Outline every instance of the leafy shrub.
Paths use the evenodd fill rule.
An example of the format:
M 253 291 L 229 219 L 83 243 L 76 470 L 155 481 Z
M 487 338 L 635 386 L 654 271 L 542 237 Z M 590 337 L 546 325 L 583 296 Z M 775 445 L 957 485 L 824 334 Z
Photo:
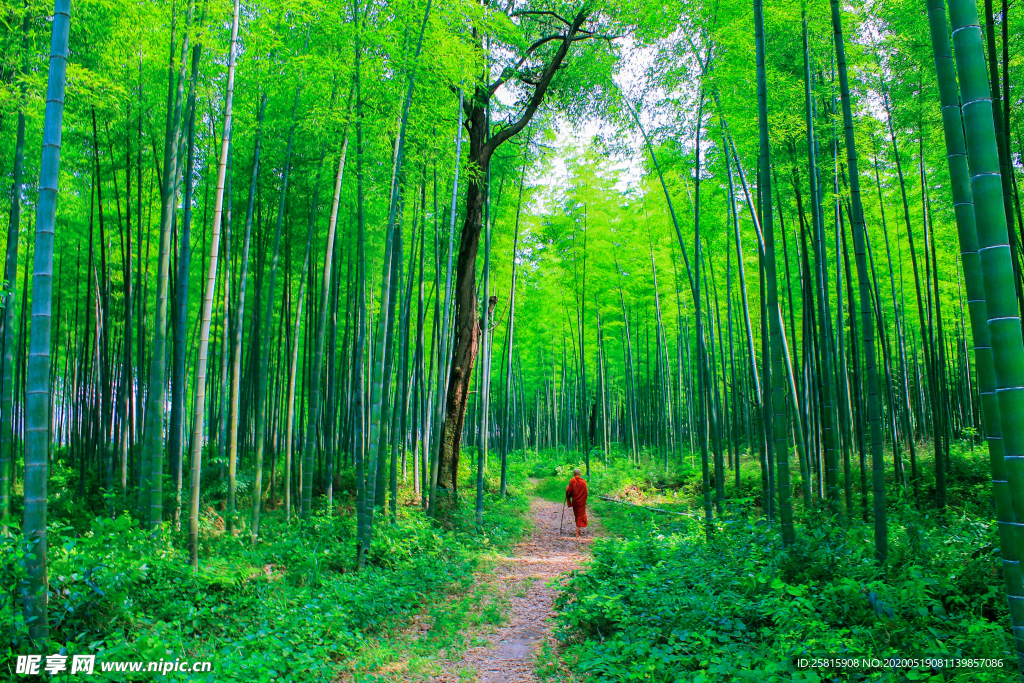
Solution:
M 669 515 L 597 500 L 595 513 L 609 529 L 626 538 L 597 539 L 590 565 L 573 575 L 557 599 L 559 637 L 567 643 L 566 660 L 598 681 L 742 681 L 827 680 L 921 680 L 942 674 L 935 680 L 1006 681 L 1009 670 L 936 671 L 925 668 L 903 671 L 892 678 L 880 671 L 800 671 L 795 661 L 816 656 L 877 657 L 1001 657 L 1011 673 L 1014 667 L 1005 594 L 999 572 L 995 524 L 955 510 L 940 518 L 897 500 L 890 508 L 890 561 L 880 570 L 875 561 L 871 525 L 849 519 L 845 528 L 829 521 L 823 512 L 803 509 L 797 544 L 781 549 L 777 529 L 738 513 L 716 521 L 709 538 L 700 518 Z M 646 504 L 664 508 L 678 500 L 654 489 L 651 474 L 631 467 L 629 472 L 606 473 L 603 480 L 624 487 L 605 491 L 619 496 L 625 487 L 635 487 Z
M 246 532 L 236 536 L 224 532 L 224 520 L 205 497 L 201 520 L 199 572 L 189 566 L 186 535 L 168 522 L 155 540 L 129 516 L 91 517 L 87 507 L 61 502 L 60 515 L 73 515 L 74 525 L 61 516 L 52 516 L 48 532 L 50 651 L 97 655 L 97 661 L 149 661 L 183 659 L 214 662 L 214 672 L 190 675 L 194 681 L 332 681 L 361 647 L 402 624 L 407 617 L 449 591 L 468 591 L 480 553 L 515 542 L 523 532 L 528 501 L 521 493 L 527 467 L 520 459 L 509 463 L 510 497 L 485 496 L 484 526 L 477 530 L 472 503 L 458 506 L 453 528 L 442 528 L 427 520 L 418 506 L 400 506 L 397 518 L 377 516 L 367 568 L 355 573 L 354 516 L 320 509 L 304 520 L 272 512 L 263 515 L 260 540 L 254 546 Z M 18 533 L 0 540 L 0 630 L 8 636 L 0 652 L 7 663 L 15 652 L 39 652 L 29 640 L 17 597 L 26 577 L 26 561 L 33 549 Z M 501 621 L 498 603 L 487 603 L 473 618 L 489 624 Z M 74 486 L 75 470 L 55 467 L 52 473 L 66 486 Z M 81 680 L 105 680 L 97 666 L 97 673 Z M 471 482 L 469 469 L 464 469 L 459 480 Z M 114 680 L 133 680 L 129 674 L 118 673 Z M 154 681 L 153 674 L 143 673 L 137 680 Z M 154 680 L 171 680 L 172 674 Z

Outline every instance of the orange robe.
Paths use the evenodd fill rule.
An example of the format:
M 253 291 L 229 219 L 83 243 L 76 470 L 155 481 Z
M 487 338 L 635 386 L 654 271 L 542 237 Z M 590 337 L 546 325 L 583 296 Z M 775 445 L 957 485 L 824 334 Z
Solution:
M 566 492 L 566 505 L 570 505 L 573 509 L 575 517 L 575 523 L 578 528 L 584 528 L 588 526 L 588 521 L 586 513 L 586 504 L 588 493 L 587 482 L 579 476 L 574 476 L 567 487 Z

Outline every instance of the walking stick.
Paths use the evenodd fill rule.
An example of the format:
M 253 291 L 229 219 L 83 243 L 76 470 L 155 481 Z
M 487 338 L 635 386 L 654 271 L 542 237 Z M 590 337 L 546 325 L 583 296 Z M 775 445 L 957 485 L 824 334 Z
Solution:
M 560 526 L 559 535 L 563 535 L 562 526 L 564 518 L 564 513 L 565 507 L 563 506 L 559 506 L 561 507 Z

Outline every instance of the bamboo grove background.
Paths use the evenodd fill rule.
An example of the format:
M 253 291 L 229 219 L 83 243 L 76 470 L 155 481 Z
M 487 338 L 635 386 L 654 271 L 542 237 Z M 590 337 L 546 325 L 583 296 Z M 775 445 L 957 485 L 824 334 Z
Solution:
M 455 332 L 458 252 L 469 184 L 487 188 L 476 287 L 482 326 L 461 439 L 474 471 L 535 449 L 563 448 L 597 458 L 701 459 L 707 520 L 723 512 L 726 479 L 740 483 L 740 460 L 760 463 L 756 502 L 789 545 L 800 534 L 800 510 L 821 503 L 843 518 L 874 519 L 877 560 L 886 562 L 885 481 L 922 508 L 956 506 L 945 491 L 950 449 L 989 445 L 1013 623 L 1024 625 L 1015 538 L 1024 500 L 1016 432 L 1024 223 L 1019 204 L 1021 19 L 1007 3 L 884 0 L 850 3 L 595 3 L 579 7 L 515 1 L 506 7 L 464 2 L 78 2 L 29 2 L 0 7 L 0 189 L 8 204 L 0 441 L 0 516 L 44 538 L 47 502 L 63 498 L 95 514 L 129 514 L 145 527 L 188 530 L 193 565 L 200 561 L 199 528 L 221 514 L 228 530 L 257 536 L 266 510 L 299 516 L 355 498 L 360 532 L 353 563 L 362 564 L 376 521 L 401 503 L 437 509 L 438 456 Z M 476 164 L 465 116 L 482 82 L 501 81 L 487 111 L 489 130 L 500 131 L 521 116 L 561 41 L 568 55 L 526 126 L 496 151 L 486 171 Z M 458 480 L 482 514 L 483 478 Z M 581 121 L 602 124 L 593 138 L 565 133 Z M 25 599 L 29 616 L 43 613 L 29 590 Z

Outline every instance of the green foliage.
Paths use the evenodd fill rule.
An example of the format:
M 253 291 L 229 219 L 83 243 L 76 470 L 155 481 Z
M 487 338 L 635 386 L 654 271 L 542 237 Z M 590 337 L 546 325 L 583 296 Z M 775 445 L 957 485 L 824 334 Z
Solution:
M 1010 671 L 1014 667 L 1005 600 L 999 568 L 997 533 L 988 517 L 955 512 L 941 518 L 899 501 L 889 507 L 890 557 L 885 569 L 875 566 L 871 525 L 854 520 L 845 528 L 835 527 L 822 512 L 804 509 L 797 544 L 783 551 L 774 530 L 741 514 L 728 514 L 708 541 L 701 521 L 595 500 L 595 513 L 608 528 L 625 537 L 595 541 L 592 564 L 572 577 L 555 603 L 560 610 L 558 633 L 567 643 L 566 659 L 596 680 L 618 681 L 781 680 L 923 680 L 935 674 L 937 680 L 1006 681 L 1007 669 L 940 672 L 923 666 L 905 672 L 800 670 L 796 660 L 817 657 L 999 657 Z M 629 486 L 643 482 L 641 473 L 621 470 L 614 475 Z M 978 467 L 983 455 L 980 449 L 964 466 Z M 605 490 L 620 497 L 625 488 Z
M 268 514 L 259 544 L 251 547 L 247 533 L 236 537 L 224 533 L 218 515 L 203 517 L 200 572 L 190 569 L 184 535 L 170 530 L 155 541 L 125 514 L 114 519 L 94 518 L 84 528 L 82 511 L 72 505 L 58 510 L 77 519 L 75 527 L 52 517 L 49 534 L 51 648 L 74 654 L 96 654 L 97 661 L 188 660 L 215 662 L 212 674 L 193 674 L 190 680 L 287 681 L 333 680 L 354 654 L 407 621 L 408 617 L 453 590 L 465 595 L 461 610 L 436 609 L 435 630 L 450 640 L 467 623 L 500 623 L 505 612 L 501 599 L 470 590 L 474 571 L 483 553 L 515 543 L 525 527 L 521 516 L 528 506 L 521 485 L 525 464 L 510 466 L 513 493 L 507 499 L 485 496 L 485 528 L 476 531 L 471 505 L 461 505 L 451 528 L 436 527 L 417 508 L 402 508 L 396 523 L 379 516 L 367 569 L 354 573 L 354 518 L 321 512 L 304 521 L 286 522 L 281 514 Z M 32 550 L 18 535 L 1 541 L 2 591 L 0 598 L 0 629 L 9 634 L 2 655 L 39 651 L 28 640 L 22 612 L 11 603 L 25 578 L 25 558 Z M 59 466 L 51 475 L 55 478 L 71 476 Z
M 692 225 L 694 175 L 703 177 L 700 221 L 714 302 L 700 305 L 728 317 L 729 352 L 739 311 L 729 211 L 738 213 L 751 301 L 761 286 L 753 223 L 744 204 L 731 210 L 721 139 L 727 122 L 753 190 L 756 148 L 751 7 L 741 3 L 628 3 L 606 0 L 588 5 L 593 39 L 576 42 L 532 124 L 491 166 L 492 290 L 501 294 L 496 320 L 506 319 L 511 262 L 518 258 L 516 351 L 524 394 L 552 381 L 546 412 L 579 368 L 585 400 L 598 374 L 596 312 L 602 316 L 602 378 L 612 422 L 632 381 L 640 395 L 650 395 L 663 362 L 694 367 L 692 309 L 664 197 L 625 111 L 628 98 L 646 123 L 683 227 Z M 657 453 L 642 452 L 636 468 L 616 446 L 610 454 L 591 453 L 591 496 L 607 528 L 636 541 L 599 546 L 597 562 L 570 586 L 566 632 L 585 639 L 577 648 L 579 667 L 595 662 L 598 677 L 732 676 L 762 646 L 771 655 L 749 671 L 785 677 L 782 661 L 801 647 L 939 651 L 968 641 L 1003 649 L 1002 605 L 984 449 L 951 453 L 947 499 L 953 514 L 939 518 L 916 510 L 896 487 L 889 512 L 893 538 L 887 573 L 872 568 L 868 530 L 857 521 L 840 530 L 803 500 L 805 537 L 783 554 L 770 530 L 749 520 L 762 501 L 756 457 L 743 464 L 740 485 L 726 472 L 727 517 L 708 546 L 687 520 L 598 500 L 604 494 L 682 511 L 703 489 L 692 453 L 665 467 Z M 58 444 L 50 461 L 50 605 L 56 644 L 113 657 L 223 656 L 227 674 L 245 680 L 330 678 L 337 661 L 440 591 L 465 585 L 476 557 L 521 535 L 525 476 L 543 478 L 537 493 L 557 502 L 580 454 L 544 452 L 535 463 L 510 455 L 510 499 L 488 495 L 484 527 L 477 529 L 470 505 L 461 504 L 437 527 L 404 505 L 396 523 L 377 520 L 368 571 L 352 575 L 354 470 L 341 468 L 334 491 L 341 517 L 321 512 L 299 525 L 269 514 L 259 546 L 223 533 L 224 461 L 208 446 L 203 458 L 199 574 L 183 569 L 182 535 L 168 522 L 164 539 L 154 543 L 126 517 L 97 521 L 108 505 L 102 459 Z M 144 340 L 155 317 L 158 186 L 170 51 L 199 35 L 178 2 L 76 0 L 72 27 L 54 284 L 53 397 L 57 438 L 94 445 L 100 411 L 74 412 L 103 376 L 91 363 L 117 352 L 129 274 L 137 277 L 137 331 Z M 243 208 L 259 97 L 268 96 L 263 169 L 253 180 L 259 199 L 243 329 L 254 330 L 261 298 L 286 292 L 290 316 L 307 220 L 314 220 L 314 273 L 327 221 L 314 176 L 317 158 L 340 155 L 356 41 L 350 3 L 246 2 L 242 20 L 233 134 L 235 231 L 224 263 L 237 275 Z M 877 186 L 863 196 L 874 257 L 910 296 L 908 233 L 935 246 L 934 295 L 946 317 L 963 305 L 935 79 L 921 1 L 885 0 L 846 6 L 858 153 L 874 162 Z M 434 226 L 424 279 L 441 295 L 457 95 L 509 68 L 536 39 L 563 30 L 558 17 L 580 6 L 524 2 L 501 8 L 459 0 L 435 4 L 426 31 L 404 154 L 405 225 Z M 806 4 L 820 141 L 821 207 L 841 207 L 848 197 L 838 164 L 827 159 L 834 126 L 832 35 L 824 0 L 798 4 L 769 0 L 766 8 L 768 105 L 784 274 L 793 358 L 798 364 L 814 355 L 803 317 L 815 307 L 804 286 L 796 190 L 803 185 L 804 91 L 799 14 Z M 362 145 L 368 273 L 380 273 L 397 117 L 412 57 L 409 37 L 425 4 L 417 0 L 393 0 L 373 8 L 362 25 Z M 16 276 L 0 292 L 28 281 L 52 4 L 6 0 L 0 42 L 0 155 L 6 180 L 16 137 L 9 132 L 19 110 L 27 116 L 26 184 Z M 224 92 L 229 2 L 210 2 L 198 80 L 194 214 L 207 231 Z M 288 196 L 280 292 L 261 293 L 263 266 L 293 102 L 299 127 Z M 12 648 L 26 649 L 25 624 L 14 605 L 32 549 L 17 536 L 3 540 L 3 629 L 12 634 Z M 492 103 L 491 124 L 501 127 L 521 113 L 533 79 L 558 42 L 544 43 L 521 61 Z M 350 160 L 341 192 L 339 239 L 345 263 L 342 321 L 353 319 L 355 177 Z M 895 288 L 876 284 L 883 336 L 897 337 L 897 315 L 903 315 L 916 368 L 919 331 Z M 112 347 L 99 350 L 89 291 L 102 277 L 106 302 L 101 328 Z M 192 258 L 186 318 L 196 320 L 205 258 Z M 676 579 L 680 595 L 709 600 L 713 612 L 675 606 L 658 591 Z M 919 452 L 923 509 L 935 496 L 933 455 Z M 749 392 L 749 381 L 727 379 L 725 350 L 715 359 L 727 400 Z M 1008 17 L 1013 75 L 1020 74 L 1021 13 Z M 653 302 L 664 308 L 666 349 L 650 344 Z M 251 455 L 243 444 L 236 492 L 252 496 Z M 564 123 L 609 125 L 593 141 L 559 128 Z M 956 330 L 957 366 L 970 367 L 968 329 Z M 628 316 L 639 370 L 627 369 L 623 335 Z M 674 385 L 669 397 L 680 417 L 695 398 Z M 705 130 L 694 130 L 699 78 L 706 101 Z M 465 451 L 459 481 L 472 482 L 476 454 Z M 438 329 L 437 306 L 427 302 L 424 329 Z M 898 158 L 910 180 L 904 219 Z M 829 268 L 840 261 L 837 241 L 823 245 Z M 129 269 L 124 257 L 128 227 L 138 259 Z M 692 151 L 702 135 L 705 166 L 694 170 Z M 18 319 L 27 320 L 32 296 L 22 288 Z M 694 51 L 715 54 L 707 73 L 697 66 Z M 174 508 L 174 485 L 164 481 L 164 510 Z M 763 334 L 756 314 L 750 339 L 757 348 Z M 490 467 L 484 489 L 497 491 L 496 468 Z M 522 207 L 512 189 L 525 171 Z M 20 518 L 23 496 L 13 495 L 12 519 Z M 145 377 L 144 354 L 127 373 Z M 727 366 L 744 367 L 742 344 Z M 377 297 L 369 296 L 369 315 L 379 321 Z M 521 228 L 519 254 L 511 255 L 512 235 Z M 492 339 L 498 349 L 507 333 L 499 324 Z M 1020 106 L 1014 106 L 1011 131 L 1020 130 Z M 924 377 L 901 384 L 917 395 Z M 434 357 L 437 335 L 418 357 Z M 480 172 L 462 160 L 463 180 Z M 226 333 L 218 314 L 213 335 Z M 205 236 L 192 247 L 203 257 Z
M 507 622 L 508 598 L 497 593 L 491 585 L 484 581 L 471 588 L 461 585 L 454 586 L 451 594 L 435 594 L 415 618 L 411 629 L 394 628 L 387 636 L 368 642 L 353 655 L 350 665 L 355 681 L 387 681 L 400 680 L 429 680 L 438 670 L 438 661 L 444 657 L 452 658 L 465 648 L 483 644 L 478 640 L 468 637 L 464 631 L 466 627 L 495 626 Z M 482 562 L 479 570 L 483 571 L 487 568 Z

